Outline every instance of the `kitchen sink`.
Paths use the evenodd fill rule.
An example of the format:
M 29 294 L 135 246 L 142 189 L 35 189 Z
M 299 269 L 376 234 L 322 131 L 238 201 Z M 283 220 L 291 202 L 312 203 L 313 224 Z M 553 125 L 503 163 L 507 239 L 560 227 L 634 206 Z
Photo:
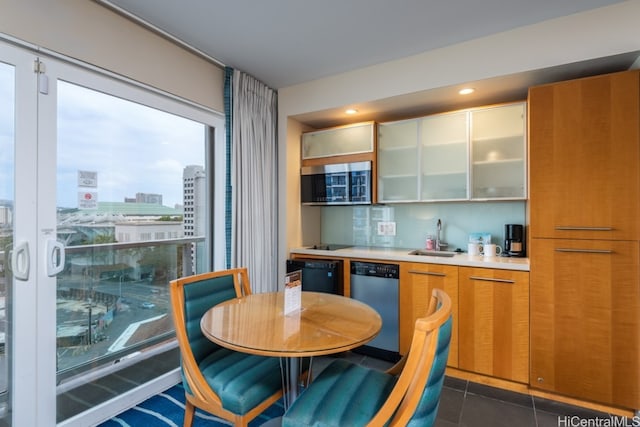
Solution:
M 447 251 L 440 251 L 428 250 L 418 249 L 410 252 L 409 251 L 409 255 L 431 256 L 442 257 L 452 257 L 457 254 L 457 252 Z

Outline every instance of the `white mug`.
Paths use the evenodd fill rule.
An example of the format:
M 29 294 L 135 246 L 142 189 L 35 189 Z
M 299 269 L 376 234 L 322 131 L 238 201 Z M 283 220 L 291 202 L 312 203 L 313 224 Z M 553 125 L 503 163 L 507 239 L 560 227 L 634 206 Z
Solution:
M 484 250 L 483 252 L 485 257 L 494 257 L 502 253 L 502 248 L 499 246 L 495 244 L 488 244 L 484 245 Z
M 468 243 L 468 255 L 473 256 L 477 256 L 483 254 L 483 245 L 479 243 Z

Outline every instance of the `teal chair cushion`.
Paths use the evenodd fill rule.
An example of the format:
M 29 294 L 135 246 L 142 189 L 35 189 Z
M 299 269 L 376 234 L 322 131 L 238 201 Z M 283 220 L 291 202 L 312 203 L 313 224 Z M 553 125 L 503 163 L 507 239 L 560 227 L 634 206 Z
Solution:
M 270 357 L 265 357 L 246 354 L 226 349 L 220 349 L 206 357 L 199 365 L 202 373 L 210 387 L 220 398 L 225 409 L 237 414 L 245 414 L 277 391 L 282 386 L 279 359 Z
M 211 341 L 202 333 L 200 325 L 201 319 L 207 310 L 220 303 L 237 297 L 234 290 L 232 275 L 206 279 L 184 285 L 184 301 L 185 327 L 191 350 L 197 363 L 199 363 L 208 355 L 221 348 L 221 347 Z
M 283 418 L 282 427 L 342 427 L 347 426 L 351 427 L 364 426 L 374 416 L 384 403 L 395 385 L 396 377 L 377 370 L 364 367 L 344 360 L 339 359 L 330 363 L 292 405 Z

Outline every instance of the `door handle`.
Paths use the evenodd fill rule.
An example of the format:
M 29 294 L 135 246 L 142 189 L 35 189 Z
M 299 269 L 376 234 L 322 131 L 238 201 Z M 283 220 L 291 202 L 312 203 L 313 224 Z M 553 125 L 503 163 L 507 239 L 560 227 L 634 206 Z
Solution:
M 470 280 L 483 281 L 514 284 L 516 283 L 515 280 L 507 279 L 493 278 L 477 276 L 469 276 Z
M 613 231 L 613 227 L 596 227 L 576 226 L 556 226 L 555 229 L 559 231 Z
M 416 274 L 427 275 L 441 277 L 446 277 L 445 273 L 435 272 L 416 270 L 409 270 L 409 273 Z
M 10 254 L 11 262 L 11 269 L 12 269 L 14 278 L 24 281 L 28 280 L 29 276 L 30 266 L 30 255 L 28 243 L 27 241 L 23 241 L 18 243 Z
M 56 240 L 48 239 L 46 247 L 46 269 L 48 277 L 52 277 L 60 273 L 64 269 L 65 261 L 65 256 L 64 245 Z
M 588 249 L 584 249 L 564 248 L 555 248 L 555 252 L 580 253 L 605 254 L 614 254 L 613 250 Z

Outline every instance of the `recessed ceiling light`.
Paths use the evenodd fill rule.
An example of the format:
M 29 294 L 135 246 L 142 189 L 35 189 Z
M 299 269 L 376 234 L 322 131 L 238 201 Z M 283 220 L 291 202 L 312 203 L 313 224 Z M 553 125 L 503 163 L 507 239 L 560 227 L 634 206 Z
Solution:
M 464 88 L 459 91 L 460 96 L 461 95 L 467 95 L 472 93 L 476 90 L 473 88 Z
M 355 114 L 359 111 L 356 109 L 351 108 L 346 110 L 345 109 L 345 113 L 350 115 Z

